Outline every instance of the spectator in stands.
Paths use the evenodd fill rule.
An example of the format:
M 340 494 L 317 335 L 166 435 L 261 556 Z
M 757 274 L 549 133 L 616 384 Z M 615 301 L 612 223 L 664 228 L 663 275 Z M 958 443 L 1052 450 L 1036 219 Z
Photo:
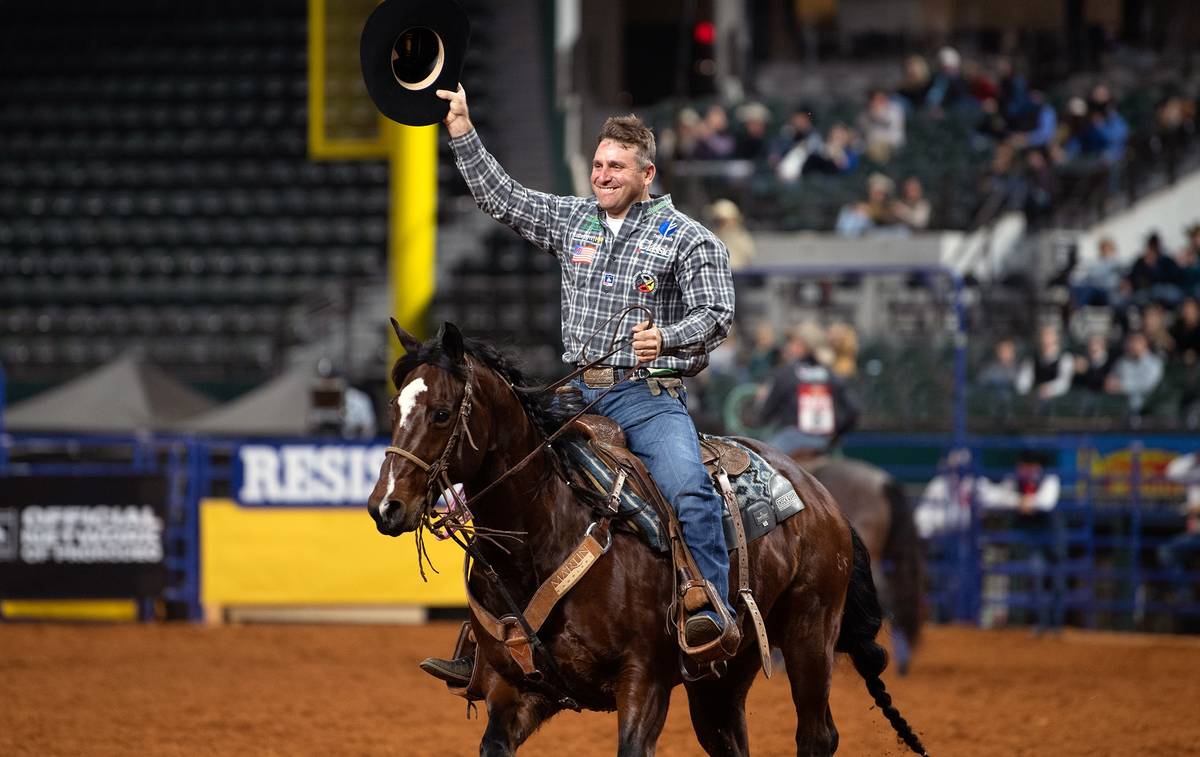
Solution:
M 737 135 L 734 156 L 739 159 L 757 161 L 766 159 L 768 155 L 768 137 L 767 132 L 770 112 L 762 103 L 752 102 L 741 107 L 738 112 L 741 123 L 741 127 Z
M 847 323 L 839 321 L 831 324 L 827 329 L 826 340 L 831 351 L 832 357 L 829 366 L 836 376 L 844 380 L 852 379 L 857 374 L 858 338 L 854 327 Z
M 1075 371 L 1072 383 L 1073 388 L 1079 389 L 1096 394 L 1104 394 L 1108 376 L 1111 371 L 1115 358 L 1110 354 L 1107 340 L 1103 334 L 1096 333 L 1090 336 L 1087 341 L 1084 355 L 1075 358 Z
M 728 118 L 725 108 L 718 104 L 714 104 L 707 110 L 700 128 L 693 156 L 697 160 L 719 160 L 731 158 L 736 148 L 736 138 L 729 130 Z
M 981 102 L 981 115 L 973 133 L 972 146 L 978 151 L 989 149 L 996 143 L 1006 138 L 1009 133 L 1009 123 L 998 102 L 995 98 L 988 98 Z
M 1142 308 L 1141 317 L 1141 330 L 1146 336 L 1150 349 L 1160 357 L 1165 359 L 1174 352 L 1175 346 L 1174 340 L 1167 325 L 1165 312 L 1162 306 L 1156 303 L 1150 303 Z
M 1109 163 L 1118 163 L 1123 157 L 1129 134 L 1129 128 L 1127 122 L 1119 112 L 1107 86 L 1100 83 L 1093 88 L 1089 102 L 1093 126 L 1100 136 L 1100 141 L 1103 146 L 1101 150 L 1102 157 Z
M 1002 56 L 996 60 L 995 66 L 998 84 L 998 98 L 999 112 L 1006 118 L 1011 117 L 1020 112 L 1026 107 L 1028 98 L 1028 89 L 1025 76 L 1017 71 L 1012 59 L 1006 56 Z
M 1012 126 L 1015 133 L 1012 138 L 1015 146 L 1031 149 L 1048 149 L 1056 137 L 1058 125 L 1057 115 L 1052 105 L 1048 103 L 1044 94 L 1040 89 L 1030 90 L 1024 109 L 1013 115 Z
M 1195 134 L 1195 103 L 1177 95 L 1172 95 L 1165 99 L 1156 110 L 1156 148 L 1170 161 L 1177 161 L 1181 151 Z
M 964 78 L 967 83 L 970 94 L 975 101 L 980 103 L 997 98 L 999 94 L 999 89 L 997 84 L 978 62 L 972 59 L 967 59 L 962 64 Z
M 1015 393 L 1020 369 L 1017 359 L 1016 345 L 1012 338 L 1004 338 L 995 343 L 993 360 L 984 367 L 977 378 L 977 382 L 981 388 L 1010 397 Z
M 894 226 L 897 220 L 893 213 L 892 204 L 892 194 L 894 190 L 894 183 L 890 178 L 879 173 L 873 173 L 867 178 L 867 201 L 845 205 L 841 210 L 837 219 L 835 228 L 837 233 L 846 236 L 858 236 L 870 231 L 882 229 Z
M 793 112 L 782 127 L 771 148 L 769 159 L 773 166 L 779 179 L 786 182 L 793 182 L 799 179 L 809 155 L 819 152 L 823 143 L 822 137 L 814 126 L 810 113 L 803 108 Z
M 931 203 L 924 197 L 923 186 L 918 178 L 914 176 L 906 179 L 902 186 L 901 197 L 892 202 L 892 212 L 897 221 L 913 231 L 923 230 L 929 227 L 931 212 Z
M 981 204 L 996 203 L 1001 209 L 1021 210 L 1024 205 L 1027 189 L 1024 178 L 1017 173 L 1014 163 L 1015 157 L 1015 148 L 1007 141 L 997 145 L 990 167 L 980 181 Z
M 929 67 L 924 58 L 919 55 L 910 55 L 905 59 L 903 81 L 896 91 L 902 105 L 910 112 L 918 110 L 925 106 L 931 83 Z
M 1196 365 L 1200 356 L 1200 303 L 1194 298 L 1189 298 L 1184 300 L 1180 306 L 1176 320 L 1171 329 L 1171 333 L 1174 349 L 1173 358 L 1185 365 Z
M 832 126 L 824 142 L 816 152 L 810 153 L 804 165 L 803 172 L 808 173 L 842 174 L 851 172 L 857 167 L 859 155 L 854 146 L 854 136 L 848 127 L 840 122 Z
M 1098 158 L 1109 164 L 1118 163 L 1123 156 L 1129 132 L 1127 123 L 1118 111 L 1107 87 L 1103 85 L 1096 85 L 1087 104 L 1088 108 L 1087 121 L 1079 133 L 1073 136 L 1065 146 L 1067 156 L 1073 158 L 1078 156 L 1094 158 Z
M 698 141 L 703 131 L 703 125 L 699 115 L 693 108 L 685 107 L 676 115 L 675 128 L 664 136 L 666 154 L 671 156 L 675 160 L 690 160 L 694 156 Z
M 1022 395 L 1033 394 L 1040 403 L 1062 396 L 1069 390 L 1074 374 L 1074 360 L 1071 354 L 1062 347 L 1058 327 L 1051 325 L 1045 325 L 1039 330 L 1038 347 L 1035 355 L 1022 361 L 1016 384 L 1016 391 Z
M 905 145 L 905 114 L 902 106 L 881 89 L 873 89 L 870 93 L 866 110 L 859 116 L 858 129 L 865 139 L 867 156 L 877 164 L 883 164 L 889 161 L 893 154 Z
M 777 344 L 777 338 L 775 330 L 769 322 L 762 321 L 757 324 L 754 334 L 754 341 L 747 360 L 747 372 L 751 381 L 758 382 L 765 381 L 774 371 L 780 360 L 780 351 Z
M 742 213 L 736 204 L 728 199 L 718 199 L 709 208 L 709 215 L 713 224 L 712 230 L 726 246 L 729 252 L 731 268 L 736 271 L 751 265 L 755 256 L 755 244 L 753 238 L 743 224 Z
M 1186 297 L 1200 297 L 1200 224 L 1195 224 L 1186 229 L 1189 244 L 1179 253 L 1178 262 L 1181 273 L 1181 286 Z
M 1025 183 L 1027 189 L 1025 198 L 1024 209 L 1029 226 L 1039 226 L 1048 219 L 1053 207 L 1056 189 L 1056 181 L 1054 173 L 1043 149 L 1031 149 L 1026 152 Z
M 1073 301 L 1080 306 L 1107 306 L 1113 304 L 1118 300 L 1122 274 L 1122 268 L 1116 256 L 1117 246 L 1111 237 L 1104 237 L 1099 240 L 1097 257 L 1084 265 L 1076 269 L 1072 280 L 1071 293 Z
M 1159 384 L 1163 375 L 1163 360 L 1151 351 L 1145 335 L 1138 331 L 1133 331 L 1126 337 L 1126 353 L 1116 362 L 1106 382 L 1106 391 L 1110 394 L 1121 394 L 1128 398 L 1130 409 L 1135 413 L 1140 413 L 1148 396 Z
M 970 88 L 962 73 L 960 53 L 954 48 L 947 46 L 938 51 L 939 73 L 934 77 L 926 96 L 926 105 L 935 109 L 948 110 L 970 102 Z
M 1172 307 L 1182 299 L 1182 272 L 1177 264 L 1164 250 L 1159 233 L 1155 232 L 1148 236 L 1142 254 L 1135 262 L 1128 275 L 1133 304 L 1142 304 L 1152 301 L 1157 301 Z

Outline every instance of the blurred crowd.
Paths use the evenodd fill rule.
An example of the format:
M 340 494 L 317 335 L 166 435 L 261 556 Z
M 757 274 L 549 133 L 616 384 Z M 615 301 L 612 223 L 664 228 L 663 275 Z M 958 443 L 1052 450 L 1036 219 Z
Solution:
M 1052 410 L 1056 406 L 1072 406 L 1084 410 L 1100 408 L 1090 401 L 1100 397 L 1120 397 L 1135 416 L 1146 411 L 1152 398 L 1168 404 L 1160 409 L 1200 421 L 1200 222 L 1188 228 L 1187 245 L 1175 252 L 1166 249 L 1159 234 L 1151 232 L 1133 265 L 1121 265 L 1116 244 L 1109 238 L 1100 239 L 1096 257 L 1084 265 L 1069 264 L 1050 284 L 1066 292 L 1062 321 L 1041 326 L 1022 359 L 1016 338 L 1003 338 L 995 344 L 992 359 L 980 371 L 975 381 L 1001 404 L 1019 397 L 1030 397 L 1038 409 Z
M 785 186 L 803 181 L 805 176 L 851 174 L 861 167 L 868 172 L 863 200 L 845 205 L 837 216 L 836 229 L 847 236 L 874 232 L 903 233 L 926 228 L 935 220 L 920 177 L 899 174 L 892 166 L 908 144 L 908 124 L 915 118 L 938 120 L 952 118 L 969 125 L 962 135 L 971 165 L 984 165 L 977 179 L 979 209 L 987 202 L 997 210 L 1023 210 L 1035 225 L 1055 208 L 1062 170 L 1099 173 L 1106 177 L 1111 193 L 1119 187 L 1122 167 L 1131 138 L 1131 127 L 1110 86 L 1099 80 L 1077 92 L 1069 85 L 1055 89 L 1052 97 L 1041 77 L 1005 55 L 985 62 L 964 58 L 954 47 L 943 47 L 931 62 L 921 55 L 910 55 L 904 62 L 898 85 L 870 90 L 856 117 L 819 124 L 811 106 L 793 104 L 775 112 L 758 101 L 728 108 L 720 103 L 679 109 L 671 125 L 661 130 L 660 155 L 671 162 L 725 162 L 725 175 L 733 179 L 766 172 Z M 1146 125 L 1158 150 L 1168 150 L 1189 141 L 1196 130 L 1196 99 L 1179 93 L 1161 95 L 1154 108 L 1153 125 Z M 705 175 L 722 175 L 719 167 L 706 170 Z

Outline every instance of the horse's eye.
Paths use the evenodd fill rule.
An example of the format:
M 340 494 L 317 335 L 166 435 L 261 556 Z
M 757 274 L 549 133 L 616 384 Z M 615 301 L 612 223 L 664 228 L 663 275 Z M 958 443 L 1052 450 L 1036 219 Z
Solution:
M 438 423 L 446 422 L 450 417 L 450 413 L 446 410 L 440 409 L 434 411 L 433 416 L 433 420 Z

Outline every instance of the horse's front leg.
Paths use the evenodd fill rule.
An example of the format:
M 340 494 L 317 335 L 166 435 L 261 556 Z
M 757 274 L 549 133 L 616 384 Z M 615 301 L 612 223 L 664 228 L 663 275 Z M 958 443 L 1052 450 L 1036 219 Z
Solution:
M 541 695 L 523 693 L 488 667 L 484 683 L 487 692 L 486 701 L 488 721 L 480 746 L 480 754 L 484 757 L 504 757 L 514 754 L 529 736 L 547 719 L 558 711 L 558 707 Z
M 619 724 L 618 757 L 652 757 L 655 752 L 657 740 L 664 726 L 670 702 L 670 685 L 666 676 L 656 676 L 652 671 L 639 667 L 624 672 L 617 694 L 617 704 Z

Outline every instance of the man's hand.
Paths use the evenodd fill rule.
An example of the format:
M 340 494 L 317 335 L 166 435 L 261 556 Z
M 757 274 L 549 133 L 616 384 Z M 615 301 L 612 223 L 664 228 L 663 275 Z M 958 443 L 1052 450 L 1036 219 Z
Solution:
M 474 128 L 470 121 L 465 91 L 460 83 L 457 90 L 453 92 L 448 90 L 438 90 L 434 93 L 440 98 L 448 101 L 450 106 L 447 116 L 442 120 L 447 128 L 449 135 L 453 138 L 465 135 Z
M 649 321 L 643 321 L 633 327 L 633 347 L 639 363 L 646 363 L 651 362 L 659 357 L 662 351 L 662 336 L 658 328 L 650 325 Z

